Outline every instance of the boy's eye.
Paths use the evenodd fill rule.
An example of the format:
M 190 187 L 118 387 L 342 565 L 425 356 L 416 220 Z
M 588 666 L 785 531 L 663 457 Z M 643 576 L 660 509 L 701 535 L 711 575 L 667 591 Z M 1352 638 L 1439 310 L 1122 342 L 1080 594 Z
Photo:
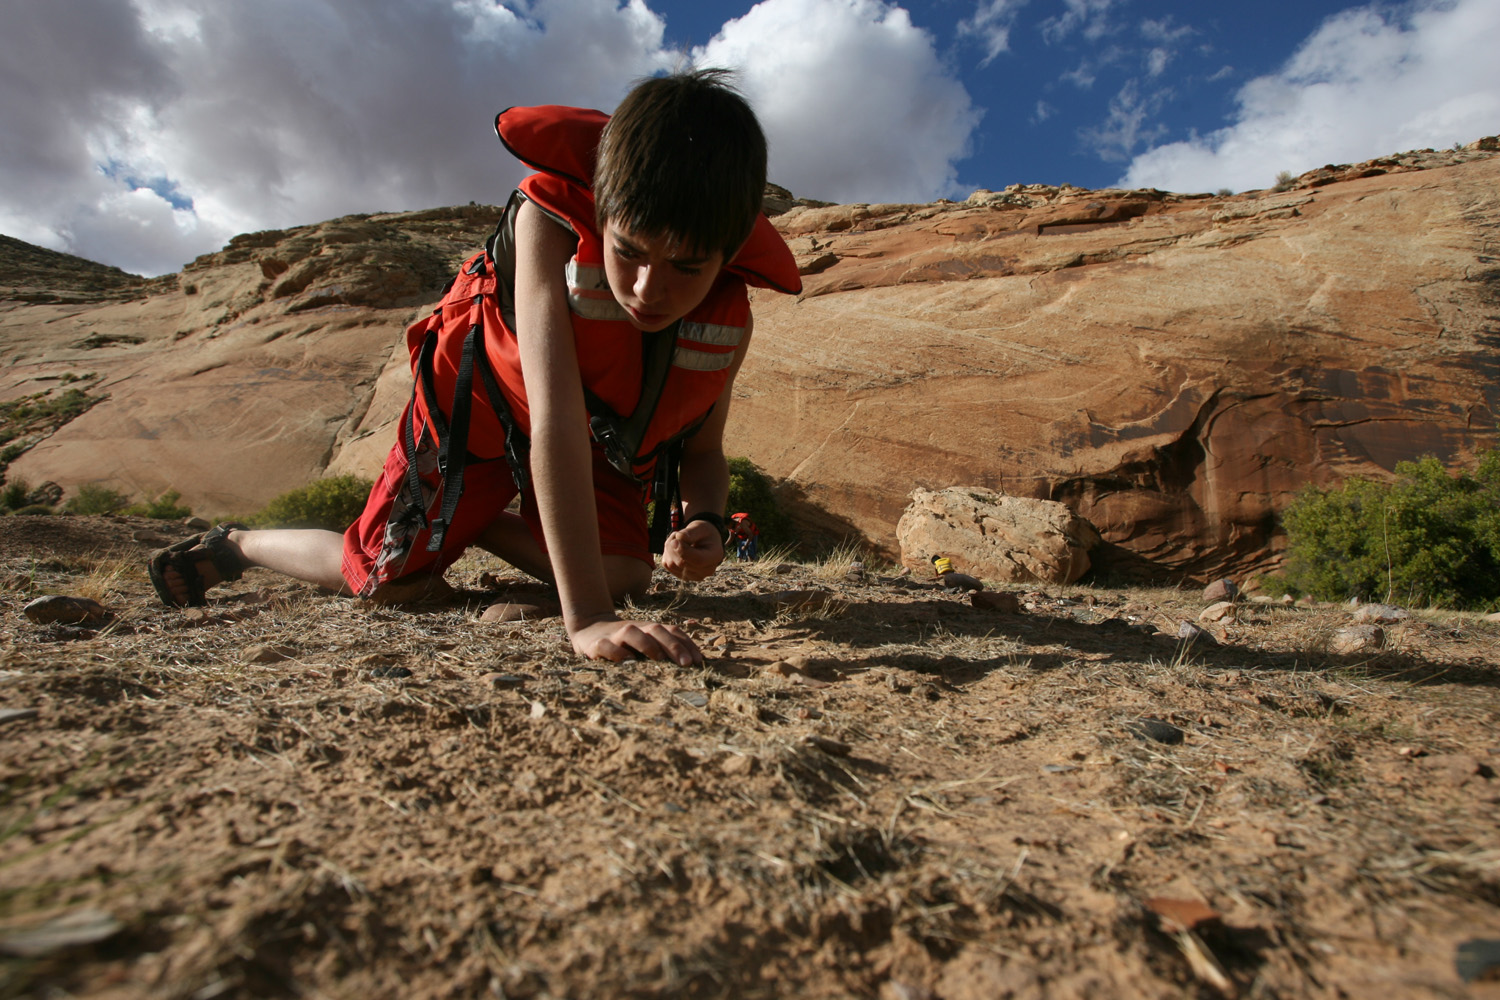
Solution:
M 674 264 L 674 268 L 680 273 L 687 276 L 695 276 L 701 273 L 701 267 L 681 264 Z

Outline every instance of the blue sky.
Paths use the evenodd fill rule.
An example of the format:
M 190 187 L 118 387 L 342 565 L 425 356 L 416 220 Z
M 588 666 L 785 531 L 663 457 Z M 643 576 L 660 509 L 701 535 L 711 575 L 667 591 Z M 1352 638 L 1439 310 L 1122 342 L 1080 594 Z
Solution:
M 610 109 L 633 81 L 681 59 L 736 68 L 772 142 L 771 178 L 797 194 L 834 201 L 925 201 L 1015 183 L 1145 186 L 1184 191 L 1263 188 L 1279 173 L 1500 133 L 1500 0 L 1407 0 L 1398 4 L 1318 0 L 1204 4 L 1173 0 L 743 0 L 260 0 L 70 0 L 0 5 L 0 233 L 147 274 L 174 270 L 240 232 L 304 224 L 347 213 L 503 201 L 522 169 L 502 155 L 489 128 L 495 110 L 514 104 L 567 103 Z

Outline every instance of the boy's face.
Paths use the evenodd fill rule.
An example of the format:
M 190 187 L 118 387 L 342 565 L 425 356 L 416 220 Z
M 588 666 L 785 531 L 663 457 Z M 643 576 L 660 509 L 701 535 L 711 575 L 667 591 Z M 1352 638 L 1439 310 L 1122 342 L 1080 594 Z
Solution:
M 670 237 L 637 235 L 614 220 L 608 220 L 603 231 L 605 272 L 613 295 L 629 315 L 632 325 L 644 332 L 657 332 L 680 319 L 702 302 L 718 277 L 723 264 L 723 253 L 717 250 L 706 254 L 684 247 Z

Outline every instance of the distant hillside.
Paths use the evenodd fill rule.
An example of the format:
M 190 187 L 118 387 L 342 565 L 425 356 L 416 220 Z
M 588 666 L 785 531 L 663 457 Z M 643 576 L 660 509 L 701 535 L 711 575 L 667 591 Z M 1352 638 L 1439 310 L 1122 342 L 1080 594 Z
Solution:
M 90 301 L 117 296 L 121 291 L 143 291 L 155 284 L 152 280 L 76 256 L 39 247 L 5 235 L 0 235 L 0 299 L 42 303 Z

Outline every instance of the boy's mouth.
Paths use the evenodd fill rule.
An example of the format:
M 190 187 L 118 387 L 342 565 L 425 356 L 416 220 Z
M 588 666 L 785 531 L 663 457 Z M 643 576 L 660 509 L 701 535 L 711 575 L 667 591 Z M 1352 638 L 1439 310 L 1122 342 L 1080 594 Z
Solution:
M 655 313 L 642 311 L 627 305 L 626 310 L 637 323 L 648 326 L 656 325 L 664 321 L 668 318 L 666 313 Z

